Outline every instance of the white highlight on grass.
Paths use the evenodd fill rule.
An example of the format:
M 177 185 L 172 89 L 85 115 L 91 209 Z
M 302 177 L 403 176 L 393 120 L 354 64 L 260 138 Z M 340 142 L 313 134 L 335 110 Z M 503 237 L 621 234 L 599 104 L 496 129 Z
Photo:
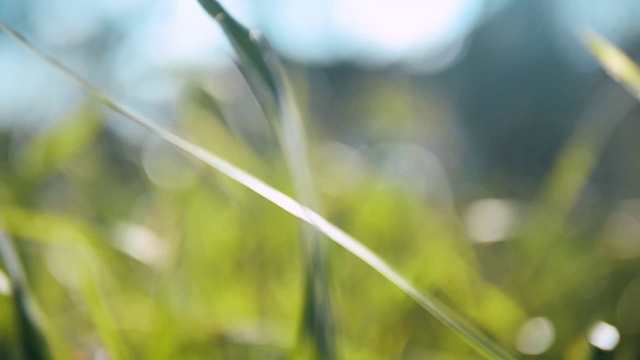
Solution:
M 465 209 L 463 217 L 464 222 L 467 233 L 470 239 L 476 242 L 483 243 L 489 243 L 506 240 L 513 230 L 516 224 L 516 210 L 514 204 L 508 200 L 500 199 L 494 199 L 488 198 L 474 201 Z
M 536 355 L 541 354 L 548 350 L 552 344 L 555 338 L 555 329 L 552 322 L 548 318 L 542 317 L 536 317 L 528 320 L 520 328 L 516 342 L 516 348 L 524 354 L 531 355 Z
M 6 273 L 1 270 L 0 271 L 0 294 L 7 296 L 10 296 L 12 293 L 12 289 L 10 280 Z
M 613 326 L 603 321 L 600 321 L 593 325 L 589 332 L 588 338 L 590 343 L 594 346 L 602 350 L 609 351 L 614 349 L 618 344 L 620 339 L 620 335 L 617 329 Z
M 124 252 L 136 259 L 148 265 L 155 267 L 159 267 L 166 263 L 169 253 L 169 248 L 166 242 L 151 230 L 141 225 L 130 223 L 122 223 L 117 226 L 116 233 L 116 246 Z

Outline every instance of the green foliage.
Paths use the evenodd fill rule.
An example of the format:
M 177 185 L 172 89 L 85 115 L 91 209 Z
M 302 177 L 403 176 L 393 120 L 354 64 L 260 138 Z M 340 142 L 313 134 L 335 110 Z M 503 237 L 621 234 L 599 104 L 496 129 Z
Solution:
M 301 204 L 316 210 L 320 210 L 320 204 L 313 185 L 311 172 L 308 163 L 308 148 L 301 118 L 285 87 L 285 78 L 282 67 L 266 42 L 241 25 L 222 8 L 216 0 L 199 0 L 200 4 L 212 17 L 218 21 L 242 61 L 244 72 L 255 97 L 260 103 L 270 124 L 275 130 L 288 167 L 297 197 Z M 327 275 L 325 241 L 314 228 L 315 224 L 306 224 L 302 221 L 300 235 L 305 277 L 304 304 L 301 328 L 301 341 L 299 353 L 303 352 L 307 342 L 312 344 L 314 357 L 325 359 L 335 359 L 336 355 L 333 313 Z
M 0 252 L 3 262 L 7 268 L 11 281 L 13 301 L 13 306 L 16 335 L 16 348 L 14 353 L 17 358 L 22 359 L 47 360 L 51 358 L 50 348 L 45 339 L 44 334 L 44 320 L 41 315 L 37 304 L 30 292 L 19 257 L 11 241 L 4 233 L 0 233 Z
M 41 181 L 45 177 L 57 170 L 73 156 L 84 149 L 92 141 L 102 128 L 102 118 L 96 109 L 91 106 L 83 106 L 54 127 L 42 133 L 33 139 L 31 143 L 24 149 L 24 158 L 21 163 L 21 168 L 27 177 Z
M 279 137 L 285 159 L 257 157 L 243 140 L 230 137 L 229 129 L 220 122 L 224 112 L 210 102 L 186 105 L 179 124 L 203 146 L 188 141 L 127 110 L 51 58 L 47 60 L 80 83 L 95 99 L 143 126 L 168 143 L 244 186 L 217 177 L 214 184 L 206 171 L 174 188 L 155 184 L 140 171 L 114 176 L 113 162 L 125 169 L 125 146 L 103 129 L 99 110 L 85 105 L 66 120 L 34 138 L 13 158 L 0 161 L 14 164 L 9 176 L 0 177 L 9 199 L 0 206 L 0 224 L 16 242 L 17 252 L 8 237 L 0 237 L 1 251 L 14 290 L 10 298 L 0 294 L 0 313 L 11 313 L 13 321 L 0 316 L 0 351 L 28 359 L 87 357 L 105 351 L 112 359 L 171 359 L 175 358 L 276 359 L 312 357 L 358 359 L 465 358 L 477 356 L 477 351 L 489 358 L 509 358 L 520 324 L 530 316 L 549 316 L 557 325 L 556 344 L 544 355 L 550 358 L 587 358 L 591 352 L 584 335 L 592 321 L 612 318 L 622 285 L 635 276 L 633 265 L 593 250 L 591 244 L 608 245 L 600 232 L 586 239 L 569 217 L 607 137 L 599 122 L 586 125 L 566 146 L 548 180 L 546 189 L 514 241 L 486 246 L 469 244 L 460 223 L 443 210 L 399 187 L 372 167 L 365 167 L 363 180 L 346 195 L 318 195 L 311 178 L 320 183 L 334 174 L 315 156 L 321 146 L 305 139 L 301 117 L 288 93 L 291 86 L 247 30 L 230 17 L 217 2 L 202 0 L 203 8 L 220 21 L 248 70 L 254 71 L 264 86 L 253 85 L 257 97 L 271 99 L 274 108 L 264 110 Z M 633 89 L 638 71 L 624 55 L 597 36 L 587 41 L 609 70 Z M 318 232 L 342 246 L 328 248 L 333 292 L 329 293 L 323 245 Z M 298 202 L 251 174 L 265 175 L 280 188 L 294 187 Z M 633 359 L 639 349 L 623 345 L 621 352 Z M 328 216 L 314 212 L 321 196 Z M 300 338 L 313 342 L 313 350 L 297 344 Z M 330 163 L 348 166 L 345 158 L 333 157 Z M 127 204 L 113 211 L 112 201 Z M 374 272 L 390 280 L 383 283 Z

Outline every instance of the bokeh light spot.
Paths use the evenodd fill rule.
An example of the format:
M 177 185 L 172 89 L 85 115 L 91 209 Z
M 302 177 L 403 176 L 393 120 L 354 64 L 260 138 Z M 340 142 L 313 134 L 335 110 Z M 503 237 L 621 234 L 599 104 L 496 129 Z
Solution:
M 537 317 L 527 320 L 521 327 L 517 338 L 516 345 L 517 349 L 521 352 L 528 355 L 536 355 L 541 354 L 548 350 L 555 338 L 555 329 L 551 321 L 544 317 Z
M 608 351 L 612 350 L 617 346 L 620 339 L 620 335 L 617 329 L 613 326 L 605 322 L 600 321 L 595 324 L 594 325 L 589 332 L 588 338 L 590 343 L 594 346 L 602 350 Z
M 506 240 L 513 230 L 516 223 L 516 210 L 514 204 L 508 200 L 500 199 L 481 199 L 473 202 L 465 209 L 463 219 L 468 236 L 472 241 L 482 243 L 488 243 Z

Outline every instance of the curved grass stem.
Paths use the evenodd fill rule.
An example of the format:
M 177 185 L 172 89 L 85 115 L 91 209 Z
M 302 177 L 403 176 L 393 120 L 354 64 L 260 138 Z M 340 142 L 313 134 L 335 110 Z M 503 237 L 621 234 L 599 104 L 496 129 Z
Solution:
M 88 94 L 104 105 L 147 129 L 165 141 L 193 157 L 201 161 L 248 188 L 297 218 L 313 226 L 319 231 L 367 264 L 412 298 L 425 310 L 487 358 L 492 359 L 514 359 L 508 352 L 434 297 L 425 294 L 402 276 L 379 256 L 356 239 L 339 228 L 314 211 L 302 205 L 297 201 L 272 187 L 256 177 L 214 154 L 159 126 L 150 120 L 127 109 L 60 62 L 37 48 L 31 42 L 4 23 L 0 21 L 0 29 L 36 55 L 66 75 L 81 86 Z

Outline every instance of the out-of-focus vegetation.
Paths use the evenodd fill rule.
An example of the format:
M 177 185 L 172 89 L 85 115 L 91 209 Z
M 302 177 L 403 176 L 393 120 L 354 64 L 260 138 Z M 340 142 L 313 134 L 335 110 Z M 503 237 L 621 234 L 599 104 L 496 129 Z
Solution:
M 395 286 L 343 248 L 327 243 L 327 288 L 308 289 L 310 272 L 324 270 L 313 266 L 299 221 L 263 198 L 188 157 L 153 136 L 139 143 L 120 137 L 108 123 L 110 111 L 88 98 L 43 131 L 26 135 L 5 128 L 0 134 L 0 209 L 2 268 L 0 275 L 0 358 L 31 359 L 59 358 L 166 359 L 182 358 L 259 359 L 309 358 L 323 335 L 329 348 L 334 338 L 337 359 L 460 359 L 480 357 L 475 350 Z M 631 114 L 636 103 L 606 86 L 594 95 L 594 106 L 555 154 L 538 187 L 527 185 L 525 197 L 514 183 L 528 172 L 513 177 L 493 171 L 488 185 L 473 184 L 462 176 L 455 144 L 464 147 L 450 121 L 453 112 L 401 73 L 350 84 L 359 95 L 342 103 L 341 110 L 355 117 L 351 124 L 331 124 L 312 108 L 344 99 L 313 99 L 316 78 L 288 63 L 289 87 L 306 121 L 308 153 L 302 165 L 310 169 L 324 216 L 366 245 L 427 294 L 439 299 L 509 352 L 520 357 L 583 359 L 633 359 L 640 356 L 640 330 L 638 260 L 640 253 L 640 200 L 598 199 L 589 181 L 619 122 Z M 191 79 L 175 112 L 176 132 L 290 195 L 301 196 L 295 169 L 297 144 L 286 145 L 286 124 L 275 124 L 248 71 L 264 71 L 246 59 L 240 66 L 247 78 L 248 87 L 238 72 L 210 75 L 223 83 L 212 88 L 208 82 Z M 638 72 L 631 61 L 599 37 L 587 41 L 609 71 L 633 90 Z M 308 331 L 309 321 L 318 329 L 319 308 L 327 312 L 325 334 Z M 331 305 L 317 307 L 307 296 L 329 296 Z M 489 109 L 478 118 L 491 117 Z

